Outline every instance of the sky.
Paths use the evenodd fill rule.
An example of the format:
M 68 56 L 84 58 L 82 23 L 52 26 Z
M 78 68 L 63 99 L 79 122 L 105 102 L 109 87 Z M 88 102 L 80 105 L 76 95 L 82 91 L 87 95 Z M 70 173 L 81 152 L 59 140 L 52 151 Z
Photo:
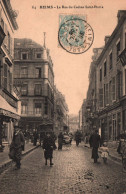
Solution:
M 50 54 L 53 62 L 53 66 L 55 78 L 55 83 L 58 89 L 61 93 L 65 95 L 66 102 L 68 105 L 69 110 L 69 114 L 78 114 L 84 99 L 86 98 L 89 83 L 89 79 L 88 79 L 90 64 L 92 60 L 93 48 L 98 48 L 104 46 L 104 36 L 111 35 L 117 24 L 117 16 L 118 10 L 126 10 L 126 1 L 124 0 L 89 0 L 51 0 L 11 0 L 11 4 L 14 10 L 16 10 L 18 14 L 17 21 L 19 27 L 17 31 L 15 31 L 15 38 L 30 38 L 43 46 L 44 41 L 44 37 L 43 32 L 46 32 L 46 47 L 50 50 Z M 73 54 L 66 52 L 63 48 L 59 46 L 58 38 L 59 24 L 59 14 L 70 15 L 81 15 L 86 16 L 88 22 L 92 28 L 94 32 L 94 40 L 92 45 L 89 50 L 81 54 Z M 40 6 L 52 6 L 57 8 L 47 9 L 40 9 Z M 72 6 L 83 6 L 83 8 L 62 8 L 62 5 L 67 7 Z M 90 7 L 95 6 L 95 9 Z

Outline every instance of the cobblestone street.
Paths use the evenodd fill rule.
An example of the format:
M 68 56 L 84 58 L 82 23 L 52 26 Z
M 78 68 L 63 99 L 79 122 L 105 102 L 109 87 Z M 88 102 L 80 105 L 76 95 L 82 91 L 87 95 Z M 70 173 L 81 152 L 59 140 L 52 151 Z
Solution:
M 84 146 L 79 144 L 79 148 L 75 146 L 74 141 L 71 146 L 64 146 L 62 151 L 57 151 L 59 150 L 54 151 L 54 159 L 53 157 L 54 167 L 45 166 L 45 162 L 43 156 L 43 151 L 40 147 L 26 156 L 22 160 L 22 165 L 20 170 L 14 170 L 14 165 L 13 165 L 3 173 L 0 176 L 0 193 L 5 194 L 9 193 L 10 194 L 29 194 L 33 193 L 44 194 L 78 194 L 84 193 L 88 194 L 92 193 L 99 194 L 99 193 L 106 194 L 120 194 L 126 192 L 126 173 L 123 173 L 121 164 L 111 160 L 108 160 L 108 164 L 103 164 L 102 158 L 99 158 L 99 161 L 96 165 L 91 158 L 91 149 L 82 147 Z

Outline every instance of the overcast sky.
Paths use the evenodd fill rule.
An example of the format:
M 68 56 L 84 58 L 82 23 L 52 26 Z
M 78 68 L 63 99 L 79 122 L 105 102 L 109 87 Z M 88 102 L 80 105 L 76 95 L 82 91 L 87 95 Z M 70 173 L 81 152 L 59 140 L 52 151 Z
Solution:
M 15 33 L 15 37 L 20 38 L 30 38 L 42 45 L 43 45 L 43 32 L 46 32 L 46 45 L 50 50 L 50 54 L 54 65 L 55 83 L 58 89 L 65 95 L 66 101 L 68 105 L 70 114 L 78 114 L 78 112 L 86 95 L 88 87 L 88 79 L 89 69 L 91 61 L 92 53 L 93 48 L 97 48 L 104 45 L 104 37 L 112 33 L 117 24 L 117 13 L 119 9 L 126 9 L 126 0 L 91 0 L 93 1 L 87 0 L 65 0 L 16 0 L 11 0 L 12 8 L 18 11 L 17 21 L 19 28 Z M 87 16 L 87 21 L 93 29 L 94 33 L 94 40 L 93 44 L 89 50 L 82 54 L 77 55 L 66 52 L 63 48 L 59 47 L 58 41 L 59 19 L 59 14 L 81 14 Z M 40 9 L 40 6 L 70 6 L 92 6 L 94 5 L 99 6 L 103 6 L 103 8 L 93 8 L 67 9 L 69 8 L 63 9 L 64 8 L 58 9 Z M 33 10 L 32 6 L 37 7 Z

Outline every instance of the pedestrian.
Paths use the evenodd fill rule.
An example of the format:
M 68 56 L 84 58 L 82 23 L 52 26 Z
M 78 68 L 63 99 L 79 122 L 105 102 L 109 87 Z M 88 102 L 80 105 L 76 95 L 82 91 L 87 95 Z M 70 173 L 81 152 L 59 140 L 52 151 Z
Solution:
M 16 164 L 16 169 L 20 169 L 21 164 L 20 160 L 21 162 L 22 149 L 24 152 L 25 141 L 23 133 L 22 134 L 21 129 L 17 126 L 14 127 L 14 132 L 12 142 L 10 146 L 10 151 L 9 155 L 12 160 L 13 158 L 13 160 Z
M 104 163 L 107 163 L 107 159 L 109 154 L 109 150 L 107 146 L 107 142 L 105 142 L 104 141 L 103 146 L 100 147 L 101 152 L 101 156 L 103 159 Z
M 38 137 L 38 134 L 36 129 L 34 129 L 33 132 L 33 145 L 36 146 Z
M 81 143 L 81 138 L 82 136 L 79 130 L 77 130 L 75 134 L 75 136 L 76 146 L 80 145 L 78 144 Z
M 50 162 L 50 166 L 54 165 L 53 164 L 52 160 L 53 156 L 53 150 L 56 149 L 55 141 L 54 140 L 51 136 L 49 132 L 48 131 L 43 141 L 43 146 L 42 146 L 44 150 L 45 164 L 46 165 L 47 165 L 47 161 L 49 158 Z
M 61 131 L 58 136 L 58 150 L 62 150 L 63 140 L 63 135 Z
M 101 141 L 99 133 L 98 135 L 98 130 L 95 130 L 95 131 L 91 136 L 89 140 L 90 144 L 92 148 L 92 158 L 94 159 L 94 163 L 96 163 L 98 158 L 99 158 L 98 153 L 98 149 L 100 145 L 100 141 Z

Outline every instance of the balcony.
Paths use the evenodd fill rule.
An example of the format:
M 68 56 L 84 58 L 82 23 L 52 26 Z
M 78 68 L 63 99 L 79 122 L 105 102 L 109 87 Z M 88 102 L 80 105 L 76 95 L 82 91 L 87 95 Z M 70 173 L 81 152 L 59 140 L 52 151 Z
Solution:
M 22 110 L 21 115 L 23 117 L 42 117 L 43 119 L 43 115 L 42 111 L 37 113 L 38 112 L 32 111 L 25 111 L 23 112 Z

